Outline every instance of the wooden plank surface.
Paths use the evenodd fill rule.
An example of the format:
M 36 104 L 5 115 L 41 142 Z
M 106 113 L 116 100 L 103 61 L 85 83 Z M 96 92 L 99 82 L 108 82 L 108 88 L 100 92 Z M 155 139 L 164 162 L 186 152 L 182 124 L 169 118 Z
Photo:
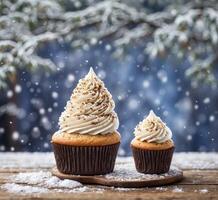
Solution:
M 111 199 L 109 200 L 116 199 L 147 199 L 151 200 L 162 199 L 162 200 L 177 199 L 177 200 L 184 199 L 203 200 L 207 199 L 218 200 L 218 176 L 217 161 L 210 161 L 213 165 L 207 166 L 203 169 L 196 169 L 196 166 L 193 165 L 194 170 L 189 167 L 188 169 L 184 169 L 184 179 L 179 183 L 172 185 L 160 187 L 142 188 L 135 188 L 131 189 L 125 188 L 118 188 L 99 186 L 86 186 L 93 189 L 93 191 L 86 191 L 72 192 L 70 189 L 58 192 L 54 189 L 49 189 L 49 193 L 36 194 L 28 194 L 22 195 L 22 193 L 10 193 L 0 188 L 0 200 L 18 199 L 22 200 L 27 199 L 87 199 Z M 42 168 L 38 167 L 34 167 L 33 165 L 20 167 L 20 166 L 13 165 L 13 160 L 16 162 L 16 157 L 11 156 L 10 161 L 12 164 L 8 165 L 7 162 L 7 158 L 1 163 L 6 163 L 7 166 L 0 165 L 0 186 L 5 184 L 9 182 L 8 179 L 10 176 L 15 175 L 22 171 L 24 172 L 28 171 L 29 172 L 37 171 L 41 170 L 48 171 L 53 167 L 50 167 L 49 163 L 44 163 Z M 213 158 L 216 159 L 216 155 L 213 154 Z M 126 162 L 125 159 L 118 162 Z M 2 160 L 1 155 L 0 157 L 0 163 Z M 28 158 L 31 159 L 31 153 Z M 51 166 L 54 164 L 52 161 Z M 187 166 L 192 166 L 191 164 Z
M 130 191 L 126 190 L 117 189 L 111 188 L 105 188 L 101 187 L 104 191 L 96 193 L 91 192 L 73 193 L 59 193 L 55 192 L 47 194 L 28 194 L 24 196 L 16 194 L 10 194 L 4 191 L 0 191 L 0 200 L 5 199 L 3 200 L 10 199 L 31 199 L 29 198 L 36 199 L 92 199 L 133 199 L 137 200 L 142 199 L 160 199 L 164 200 L 173 199 L 192 199 L 196 200 L 201 199 L 212 199 L 217 200 L 218 194 L 218 185 L 184 185 L 179 187 L 182 192 L 175 192 L 175 186 L 171 186 L 163 187 L 167 189 L 163 191 L 152 188 L 135 189 Z M 205 190 L 207 187 L 208 193 L 200 192 Z

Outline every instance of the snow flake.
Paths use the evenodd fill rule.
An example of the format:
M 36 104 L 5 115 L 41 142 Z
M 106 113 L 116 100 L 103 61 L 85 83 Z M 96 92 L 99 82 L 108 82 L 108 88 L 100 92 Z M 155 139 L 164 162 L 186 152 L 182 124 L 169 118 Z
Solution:
M 42 125 L 46 130 L 50 130 L 51 128 L 51 124 L 47 117 L 44 116 L 41 120 Z
M 168 111 L 164 111 L 163 114 L 165 117 L 169 115 L 169 112 Z
M 45 147 L 43 148 L 49 148 L 49 145 L 46 141 L 43 146 Z
M 74 74 L 68 74 L 67 79 L 67 81 L 71 83 L 75 81 L 75 78 Z
M 19 132 L 15 131 L 12 133 L 12 139 L 15 141 L 19 139 Z
M 24 144 L 26 144 L 28 141 L 28 136 L 24 134 L 23 133 L 20 137 L 20 142 Z
M 203 101 L 204 104 L 209 104 L 210 102 L 210 98 L 208 97 L 206 97 Z
M 31 94 L 32 93 L 34 92 L 34 88 L 30 88 L 29 90 Z
M 190 92 L 188 91 L 186 91 L 185 94 L 186 96 L 190 96 Z
M 97 42 L 97 38 L 91 38 L 90 43 L 93 45 L 97 44 L 98 40 Z
M 0 151 L 5 151 L 5 146 L 4 145 L 0 145 Z
M 17 84 L 15 87 L 15 91 L 16 93 L 20 93 L 22 91 L 22 87 L 21 86 Z
M 106 77 L 106 72 L 104 70 L 100 70 L 98 73 L 99 78 L 101 79 L 105 79 Z
M 50 107 L 48 108 L 48 112 L 52 112 L 53 109 Z
M 53 91 L 52 93 L 52 97 L 53 99 L 57 99 L 59 95 L 58 94 L 57 92 Z
M 12 152 L 16 150 L 15 149 L 13 146 L 10 148 L 10 152 L 11 150 Z
M 107 44 L 105 47 L 106 50 L 109 51 L 110 51 L 112 47 L 111 46 L 110 44 Z
M 210 123 L 211 122 L 215 121 L 215 116 L 214 115 L 210 115 L 209 118 Z
M 143 86 L 144 88 L 148 88 L 150 86 L 150 82 L 148 80 L 144 80 L 143 82 Z
M 44 108 L 40 108 L 39 111 L 40 114 L 43 115 L 45 114 L 45 109 Z
M 59 71 L 65 67 L 65 62 L 62 60 L 58 60 L 57 66 L 58 64 L 57 71 Z
M 41 134 L 41 133 L 38 127 L 33 127 L 31 134 L 33 138 L 39 138 Z
M 13 95 L 13 91 L 9 90 L 8 90 L 6 94 L 8 98 L 11 98 Z
M 135 110 L 137 107 L 138 109 L 139 103 L 137 100 L 138 99 L 132 98 L 131 98 L 128 103 L 128 106 L 130 110 Z
M 74 5 L 77 9 L 81 7 L 82 5 L 83 4 L 79 1 L 71 1 L 75 4 Z
M 160 103 L 161 103 L 159 98 L 156 98 L 154 101 L 154 102 L 156 106 L 160 105 Z
M 199 105 L 197 104 L 195 104 L 194 107 L 195 110 L 198 110 L 199 109 Z
M 201 125 L 200 124 L 199 120 L 198 122 L 197 120 L 195 124 L 197 125 L 195 126 L 197 126 Z
M 186 137 L 188 141 L 191 141 L 192 139 L 192 135 L 187 135 L 187 137 Z
M 0 127 L 0 134 L 3 134 L 5 131 L 6 130 L 2 127 Z
M 118 155 L 121 156 L 125 156 L 126 152 L 125 151 L 121 146 L 118 151 Z
M 168 79 L 166 72 L 163 70 L 159 70 L 157 74 L 157 77 L 162 81 L 160 82 L 165 83 L 169 80 Z
M 58 107 L 58 103 L 56 102 L 54 102 L 53 105 L 53 107 Z

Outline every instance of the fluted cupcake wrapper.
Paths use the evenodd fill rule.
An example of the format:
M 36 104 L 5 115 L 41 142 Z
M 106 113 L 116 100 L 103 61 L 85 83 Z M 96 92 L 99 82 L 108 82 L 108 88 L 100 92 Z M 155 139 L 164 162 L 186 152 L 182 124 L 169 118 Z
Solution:
M 119 143 L 111 145 L 99 146 L 75 146 L 52 143 L 57 167 L 59 171 L 66 174 L 83 175 L 100 175 L 109 173 L 113 171 L 117 154 L 117 153 L 119 147 Z
M 136 168 L 138 172 L 142 173 L 151 174 L 158 174 L 165 173 L 169 171 L 173 154 L 175 148 L 173 147 L 168 149 L 162 150 L 149 150 L 137 148 L 131 145 L 132 150 Z

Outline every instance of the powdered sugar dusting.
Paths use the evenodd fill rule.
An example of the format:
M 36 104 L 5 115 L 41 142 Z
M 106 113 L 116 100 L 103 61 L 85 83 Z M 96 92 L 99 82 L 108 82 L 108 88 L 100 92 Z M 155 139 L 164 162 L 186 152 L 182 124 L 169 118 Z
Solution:
M 0 187 L 4 190 L 8 191 L 12 193 L 21 193 L 25 194 L 42 193 L 47 193 L 50 191 L 47 188 L 37 187 L 36 186 L 22 185 L 14 183 L 8 183 L 3 185 Z
M 173 188 L 175 189 L 172 190 L 172 192 L 179 193 L 184 192 L 182 188 L 178 188 L 177 186 Z
M 167 191 L 167 188 L 165 187 L 156 187 L 156 190 L 159 191 Z
M 73 188 L 82 186 L 82 184 L 76 181 L 70 180 L 60 180 L 59 178 L 52 176 L 53 175 L 49 172 L 46 172 L 41 171 L 37 172 L 32 172 L 20 173 L 16 175 L 11 176 L 10 179 L 11 180 L 15 181 L 17 183 L 23 183 L 33 185 L 44 186 L 48 188 L 66 188 L 71 189 Z
M 25 194 L 32 193 L 48 193 L 51 191 L 48 189 L 56 189 L 56 191 L 64 192 L 63 191 L 63 189 L 72 189 L 76 190 L 71 192 L 83 191 L 87 189 L 86 187 L 85 187 L 80 183 L 76 181 L 70 180 L 62 180 L 56 177 L 52 176 L 51 172 L 46 171 L 48 172 L 38 171 L 40 172 L 34 172 L 20 173 L 16 175 L 13 175 L 8 178 L 8 183 L 2 185 L 1 188 L 8 191 L 8 192 L 17 193 L 21 193 Z
M 168 173 L 160 174 L 146 174 L 138 173 L 135 168 L 135 166 L 133 162 L 124 162 L 122 163 L 117 163 L 113 172 L 105 176 L 108 179 L 112 179 L 118 181 L 129 181 L 148 180 L 158 180 L 163 179 L 167 177 L 173 176 L 181 174 L 181 171 L 174 167 L 171 167 L 170 171 Z
M 50 172 L 45 172 L 41 171 L 37 172 L 31 172 L 21 173 L 14 175 L 13 175 L 8 179 L 13 180 L 17 183 L 23 183 L 30 184 L 28 183 L 35 185 L 35 184 L 39 184 L 43 183 L 51 176 Z
M 202 189 L 198 191 L 201 193 L 208 193 L 208 189 Z

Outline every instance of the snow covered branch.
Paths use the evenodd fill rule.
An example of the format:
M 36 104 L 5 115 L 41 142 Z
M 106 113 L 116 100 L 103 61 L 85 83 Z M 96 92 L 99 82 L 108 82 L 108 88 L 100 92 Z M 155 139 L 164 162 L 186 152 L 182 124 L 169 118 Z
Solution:
M 187 74 L 192 75 L 197 71 L 207 68 L 209 73 L 213 74 L 211 66 L 216 63 L 212 62 L 208 66 L 209 61 L 204 59 L 205 55 L 210 55 L 216 57 L 218 38 L 218 3 L 212 0 L 208 1 L 189 1 L 183 0 L 176 3 L 171 1 L 165 0 L 165 4 L 162 5 L 163 9 L 155 13 L 149 5 L 153 3 L 160 3 L 158 0 L 148 1 L 148 7 L 145 9 L 142 3 L 127 1 L 118 1 L 112 0 L 100 1 L 95 4 L 84 0 L 85 6 L 79 1 L 75 1 L 72 9 L 67 9 L 66 2 L 61 0 L 49 0 L 45 1 L 37 0 L 5 0 L 0 3 L 0 86 L 5 86 L 9 75 L 14 72 L 19 68 L 26 68 L 34 70 L 40 67 L 55 70 L 55 65 L 51 60 L 40 57 L 35 53 L 39 45 L 45 42 L 53 40 L 70 43 L 72 47 L 84 47 L 97 44 L 101 39 L 109 38 L 114 48 L 120 50 L 114 52 L 122 52 L 129 43 L 139 41 L 149 37 L 151 41 L 146 47 L 145 51 L 153 58 L 170 52 L 175 54 L 179 57 L 185 56 L 189 59 L 191 66 Z M 206 72 L 202 79 L 211 79 Z M 204 67 L 201 61 L 205 61 Z
M 155 57 L 164 53 L 165 52 L 170 52 L 179 57 L 187 57 L 191 64 L 191 67 L 187 70 L 186 74 L 190 76 L 194 76 L 196 81 L 202 81 L 206 82 L 215 83 L 215 73 L 213 68 L 217 63 L 218 52 L 217 54 L 218 46 L 218 12 L 212 8 L 205 8 L 203 9 L 192 9 L 188 10 L 185 14 L 181 14 L 177 16 L 173 22 L 169 24 L 159 28 L 155 30 L 154 35 L 154 40 L 148 45 L 147 50 L 151 57 Z

